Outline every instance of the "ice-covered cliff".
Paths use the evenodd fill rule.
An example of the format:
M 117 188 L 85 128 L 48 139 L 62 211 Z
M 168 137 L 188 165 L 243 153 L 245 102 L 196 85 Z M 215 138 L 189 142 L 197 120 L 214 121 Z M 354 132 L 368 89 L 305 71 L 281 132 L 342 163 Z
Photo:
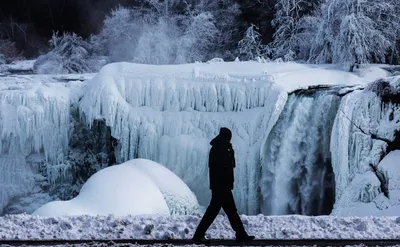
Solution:
M 137 157 L 151 159 L 165 165 L 183 179 L 196 194 L 200 203 L 207 204 L 209 196 L 207 158 L 210 140 L 217 134 L 220 127 L 225 126 L 233 130 L 233 145 L 236 150 L 238 167 L 235 172 L 236 188 L 234 192 L 240 212 L 251 214 L 260 212 L 260 204 L 263 196 L 273 189 L 264 184 L 265 176 L 260 174 L 261 168 L 270 164 L 261 163 L 260 149 L 279 117 L 286 103 L 289 91 L 311 85 L 361 84 L 366 83 L 360 78 L 348 73 L 312 67 L 293 63 L 285 64 L 244 63 L 193 64 L 174 66 L 164 66 L 134 65 L 126 63 L 108 65 L 101 70 L 86 87 L 80 105 L 80 110 L 86 122 L 90 124 L 94 119 L 104 119 L 114 137 L 119 140 L 119 151 L 116 159 L 121 162 Z M 291 104 L 300 109 L 299 114 L 312 114 L 315 110 L 325 114 L 326 109 L 332 104 L 338 105 L 340 99 L 327 96 L 327 101 L 321 105 L 319 101 L 325 99 L 322 95 L 315 99 L 307 98 L 303 100 L 291 99 L 287 104 Z M 307 158 L 311 169 L 319 158 L 313 155 L 329 156 L 329 130 L 321 134 L 325 148 L 308 153 L 304 150 L 303 158 Z M 306 115 L 300 124 L 323 128 L 324 121 L 333 121 L 336 111 L 334 106 L 325 116 L 313 118 L 309 123 Z M 286 147 L 289 154 L 298 155 L 300 151 L 296 147 L 296 139 L 299 134 L 294 126 L 289 142 L 293 141 L 292 145 Z M 307 148 L 317 149 L 319 143 L 310 138 Z M 287 141 L 278 137 L 277 143 Z M 316 175 L 314 174 L 305 179 L 309 181 Z M 292 114 L 294 110 L 289 110 L 286 114 Z M 283 166 L 288 164 L 282 159 Z M 283 213 L 286 211 L 278 211 L 274 213 Z M 285 183 L 282 187 L 290 185 Z
M 0 172 L 1 176 L 0 209 L 10 204 L 20 205 L 37 197 L 24 197 L 36 191 L 51 191 L 68 199 L 72 198 L 88 176 L 105 166 L 137 158 L 146 158 L 163 164 L 181 178 L 196 195 L 201 205 L 207 204 L 209 199 L 207 159 L 210 141 L 222 126 L 232 129 L 237 162 L 234 194 L 240 212 L 248 214 L 264 213 L 269 214 L 328 214 L 335 203 L 333 212 L 337 214 L 350 199 L 365 203 L 395 190 L 378 164 L 386 153 L 387 140 L 393 140 L 394 129 L 400 129 L 393 121 L 399 115 L 398 102 L 383 102 L 372 85 L 363 90 L 367 83 L 373 81 L 374 75 L 359 76 L 325 67 L 288 63 L 231 62 L 225 63 L 212 62 L 186 65 L 157 66 L 122 63 L 106 65 L 97 75 L 68 78 L 61 76 L 34 76 L 0 77 L 0 130 L 2 140 L 0 146 Z M 349 192 L 360 191 L 359 197 L 344 196 Z M 38 182 L 45 180 L 54 190 L 42 185 L 38 188 Z M 359 130 L 372 131 L 376 131 L 371 137 Z M 362 188 L 358 181 L 367 181 Z M 321 87 L 308 88 L 314 85 L 325 85 Z

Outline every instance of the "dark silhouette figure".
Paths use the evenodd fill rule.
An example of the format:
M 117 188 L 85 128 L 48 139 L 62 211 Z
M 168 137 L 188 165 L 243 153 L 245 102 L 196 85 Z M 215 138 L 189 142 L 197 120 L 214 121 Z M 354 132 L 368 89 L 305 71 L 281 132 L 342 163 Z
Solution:
M 193 241 L 200 243 L 204 243 L 208 241 L 204 237 L 207 230 L 218 214 L 222 207 L 227 215 L 231 225 L 236 234 L 236 240 L 240 242 L 249 241 L 254 239 L 254 236 L 249 236 L 246 232 L 237 211 L 232 192 L 234 185 L 234 174 L 235 162 L 234 151 L 230 142 L 232 135 L 231 131 L 227 128 L 221 128 L 218 136 L 213 139 L 210 143 L 212 147 L 209 156 L 209 165 L 210 187 L 212 191 L 212 196 L 211 201 L 193 237 Z

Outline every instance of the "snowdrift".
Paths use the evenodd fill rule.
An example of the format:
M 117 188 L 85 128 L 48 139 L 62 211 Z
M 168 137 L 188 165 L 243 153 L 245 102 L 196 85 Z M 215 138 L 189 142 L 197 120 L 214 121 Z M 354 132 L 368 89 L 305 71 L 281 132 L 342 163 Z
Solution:
M 198 204 L 195 196 L 185 184 L 175 175 L 172 172 L 158 164 L 149 160 L 137 159 L 118 165 L 109 167 L 102 170 L 93 175 L 83 186 L 78 196 L 71 200 L 67 201 L 55 201 L 44 205 L 33 213 L 33 215 L 48 216 L 81 215 L 107 215 L 111 214 L 115 216 L 138 215 L 178 213 L 183 214 L 194 213 L 198 208 Z

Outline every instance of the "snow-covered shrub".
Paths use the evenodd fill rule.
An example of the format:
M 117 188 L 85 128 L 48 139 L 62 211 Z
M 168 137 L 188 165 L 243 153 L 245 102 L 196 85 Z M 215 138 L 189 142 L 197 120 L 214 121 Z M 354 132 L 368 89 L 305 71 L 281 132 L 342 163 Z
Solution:
M 265 46 L 262 44 L 261 35 L 258 31 L 258 29 L 255 25 L 251 25 L 247 30 L 244 37 L 240 42 L 239 40 L 238 46 L 239 52 L 242 58 L 246 60 L 253 60 L 257 58 L 258 57 L 262 57 L 266 55 L 265 52 Z
M 80 73 L 93 72 L 91 61 L 91 48 L 89 43 L 85 41 L 74 33 L 70 34 L 66 33 L 60 36 L 56 32 L 52 37 L 52 38 L 49 42 L 51 50 L 50 52 L 44 55 L 40 56 L 37 60 L 34 65 L 34 70 L 36 73 L 45 74 L 74 73 Z

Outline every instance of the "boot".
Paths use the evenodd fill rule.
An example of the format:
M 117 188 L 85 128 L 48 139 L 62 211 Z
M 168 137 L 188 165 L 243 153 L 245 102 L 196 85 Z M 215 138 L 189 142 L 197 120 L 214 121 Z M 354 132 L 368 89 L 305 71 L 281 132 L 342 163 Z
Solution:
M 247 232 L 246 234 L 240 235 L 236 235 L 236 241 L 239 242 L 247 242 L 251 241 L 255 239 L 255 236 L 248 235 Z
M 194 244 L 209 244 L 210 242 L 211 241 L 207 239 L 203 236 L 201 237 L 195 236 L 193 236 L 192 241 L 196 243 Z

